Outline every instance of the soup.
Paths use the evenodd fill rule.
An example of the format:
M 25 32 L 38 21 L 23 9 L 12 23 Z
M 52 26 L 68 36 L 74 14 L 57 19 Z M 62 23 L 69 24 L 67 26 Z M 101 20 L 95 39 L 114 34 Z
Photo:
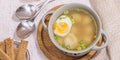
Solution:
M 54 37 L 56 41 L 57 41 L 59 45 L 66 49 L 71 50 L 82 50 L 86 48 L 95 40 L 97 33 L 97 26 L 94 18 L 87 10 L 79 8 L 70 8 L 72 9 L 65 10 L 55 21 L 52 27 L 54 33 Z

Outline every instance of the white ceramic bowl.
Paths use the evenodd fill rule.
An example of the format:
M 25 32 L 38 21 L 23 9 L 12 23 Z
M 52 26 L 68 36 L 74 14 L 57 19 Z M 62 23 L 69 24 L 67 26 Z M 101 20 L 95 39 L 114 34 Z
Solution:
M 42 20 L 43 27 L 47 30 L 45 31 L 48 31 L 49 36 L 53 44 L 60 50 L 64 52 L 68 55 L 73 56 L 82 56 L 89 52 L 89 51 L 94 50 L 99 50 L 105 48 L 107 45 L 107 35 L 103 32 L 100 19 L 96 12 L 92 9 L 85 5 L 81 4 L 73 3 L 69 3 L 71 4 L 67 4 L 61 7 L 55 11 L 52 11 L 45 14 Z M 93 16 L 94 17 L 97 24 L 98 29 L 97 36 L 97 37 L 90 46 L 83 50 L 78 51 L 68 50 L 60 46 L 56 40 L 54 38 L 54 34 L 52 30 L 52 26 L 54 22 L 57 18 L 59 16 L 66 10 L 70 9 L 71 8 L 76 8 L 74 7 L 85 9 L 89 11 Z M 45 16 L 49 14 L 53 14 L 52 15 L 49 22 L 48 27 L 47 26 L 45 23 Z M 96 45 L 99 40 L 101 36 L 102 35 L 104 39 L 104 44 L 103 44 L 100 46 L 96 46 Z

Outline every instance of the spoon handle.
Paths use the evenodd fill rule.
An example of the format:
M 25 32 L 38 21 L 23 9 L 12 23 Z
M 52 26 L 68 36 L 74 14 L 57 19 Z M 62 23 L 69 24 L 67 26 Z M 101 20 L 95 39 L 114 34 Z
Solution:
M 42 2 L 38 4 L 37 4 L 35 9 L 36 9 L 37 12 L 43 5 L 47 0 L 46 0 Z
M 42 7 L 45 2 L 49 2 L 48 3 L 53 1 L 55 0 L 45 0 L 45 1 L 37 5 L 36 6 L 37 11 Z
M 33 18 L 30 20 L 33 21 L 35 20 L 35 18 L 45 6 L 46 5 L 50 2 L 55 1 L 53 0 L 46 0 L 42 3 L 37 5 L 38 10 L 37 8 L 36 12 L 37 11 Z
M 50 2 L 55 1 L 53 0 L 45 0 L 44 2 L 39 5 L 37 5 L 38 10 L 37 8 L 37 11 L 39 11 L 35 14 L 38 14 L 45 6 L 46 5 Z

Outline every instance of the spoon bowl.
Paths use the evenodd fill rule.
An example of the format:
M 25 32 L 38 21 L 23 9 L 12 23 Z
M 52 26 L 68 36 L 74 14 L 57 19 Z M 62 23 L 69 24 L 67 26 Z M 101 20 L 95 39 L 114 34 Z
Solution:
M 34 6 L 35 5 L 28 4 L 26 4 L 21 6 L 16 10 L 16 14 L 15 14 L 20 20 L 29 19 L 33 17 L 37 11 L 36 10 Z
M 35 25 L 34 22 L 26 20 L 22 21 L 18 26 L 16 32 L 17 36 L 23 39 L 27 37 L 32 34 L 35 29 Z

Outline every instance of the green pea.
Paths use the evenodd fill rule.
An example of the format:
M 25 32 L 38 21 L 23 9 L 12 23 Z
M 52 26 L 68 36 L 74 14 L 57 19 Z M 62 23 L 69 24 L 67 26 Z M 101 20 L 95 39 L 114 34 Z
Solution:
M 96 38 L 96 35 L 94 35 L 94 38 Z
M 62 43 L 62 47 L 65 48 L 65 45 L 63 44 Z
M 72 16 L 69 15 L 68 17 L 69 17 L 72 23 L 75 23 L 75 21 Z
M 59 17 L 60 20 L 67 18 L 66 16 L 64 17 Z
M 78 46 L 77 50 L 81 50 L 83 48 L 79 47 Z
M 82 39 L 79 43 L 79 48 L 81 48 L 81 50 L 86 48 L 85 44 Z
M 62 13 L 67 14 L 69 14 L 69 12 L 70 11 L 66 10 Z
M 58 23 L 55 21 L 54 24 L 55 25 Z
M 71 49 L 70 48 L 69 44 L 68 46 L 66 46 L 67 49 Z
M 54 34 L 54 39 L 57 40 L 58 38 L 58 36 Z
M 81 48 L 84 49 L 87 47 L 83 44 L 82 46 L 81 44 Z
M 79 8 L 75 8 L 76 11 L 79 12 L 82 10 Z

